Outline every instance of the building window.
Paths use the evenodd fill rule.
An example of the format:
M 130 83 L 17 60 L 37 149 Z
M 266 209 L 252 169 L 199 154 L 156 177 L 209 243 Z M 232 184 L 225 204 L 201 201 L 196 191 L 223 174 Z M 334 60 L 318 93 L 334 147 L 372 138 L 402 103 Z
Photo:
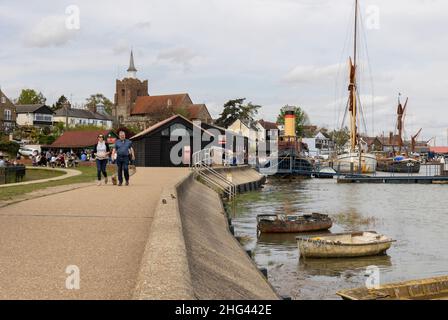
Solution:
M 8 121 L 12 121 L 12 114 L 11 110 L 7 109 L 5 109 L 4 112 L 4 120 Z
M 39 121 L 50 122 L 52 121 L 52 117 L 51 115 L 43 114 L 36 113 L 34 116 L 34 121 Z
M 1 103 L 4 104 L 6 103 L 6 97 L 5 96 L 1 96 Z
M 121 96 L 124 97 L 125 95 L 125 89 L 122 89 L 121 92 Z

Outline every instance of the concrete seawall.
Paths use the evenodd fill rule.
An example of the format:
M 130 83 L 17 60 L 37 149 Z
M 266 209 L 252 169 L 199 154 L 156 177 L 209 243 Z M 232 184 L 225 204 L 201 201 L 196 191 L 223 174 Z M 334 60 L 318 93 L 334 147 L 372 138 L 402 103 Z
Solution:
M 229 231 L 226 215 L 219 195 L 211 189 L 195 180 L 192 173 L 175 187 L 164 190 L 159 206 L 156 211 L 140 269 L 134 294 L 134 299 L 278 299 L 279 297 L 238 242 Z M 221 173 L 229 176 L 233 182 L 238 185 L 241 192 L 259 187 L 265 180 L 257 172 L 247 167 L 241 168 L 218 168 Z

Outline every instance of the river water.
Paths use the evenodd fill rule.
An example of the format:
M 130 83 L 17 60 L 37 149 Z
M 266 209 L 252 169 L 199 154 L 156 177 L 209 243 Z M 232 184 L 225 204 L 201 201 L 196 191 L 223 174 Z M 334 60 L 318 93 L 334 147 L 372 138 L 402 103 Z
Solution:
M 254 259 L 258 266 L 267 268 L 269 281 L 280 295 L 298 299 L 340 299 L 335 293 L 339 290 L 365 286 L 368 266 L 375 266 L 379 267 L 380 283 L 410 280 L 444 275 L 448 275 L 448 185 L 390 184 L 337 184 L 335 180 L 282 180 L 270 177 L 262 190 L 244 194 L 238 196 L 236 216 L 233 220 L 236 235 L 247 250 L 252 250 Z M 329 214 L 334 222 L 331 232 L 360 231 L 374 230 L 397 240 L 388 251 L 386 256 L 346 260 L 342 259 L 331 260 L 300 259 L 295 239 L 296 234 L 288 235 L 271 234 L 257 237 L 256 218 L 257 214 L 286 213 L 292 214 L 316 212 Z

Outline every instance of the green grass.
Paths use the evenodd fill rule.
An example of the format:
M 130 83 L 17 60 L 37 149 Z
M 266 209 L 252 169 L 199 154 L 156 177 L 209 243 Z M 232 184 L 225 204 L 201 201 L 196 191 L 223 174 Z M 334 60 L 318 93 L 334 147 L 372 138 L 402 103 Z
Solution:
M 26 172 L 23 182 L 38 180 L 43 179 L 47 179 L 56 177 L 66 174 L 63 172 L 54 170 L 38 169 L 27 169 Z
M 75 168 L 83 173 L 77 176 L 72 177 L 65 179 L 40 183 L 18 186 L 6 187 L 0 188 L 0 200 L 12 200 L 27 193 L 51 187 L 90 182 L 94 181 L 96 178 L 96 167 L 86 167 L 80 166 L 80 167 Z M 110 170 L 108 170 L 108 176 L 110 176 L 114 173 Z M 32 171 L 34 170 L 27 170 L 27 174 Z

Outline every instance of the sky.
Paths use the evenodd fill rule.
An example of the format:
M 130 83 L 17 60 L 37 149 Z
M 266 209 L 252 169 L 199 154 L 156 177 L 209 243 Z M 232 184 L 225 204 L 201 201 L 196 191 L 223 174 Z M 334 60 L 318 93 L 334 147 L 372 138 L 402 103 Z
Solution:
M 82 104 L 90 94 L 101 92 L 113 101 L 116 80 L 125 77 L 131 48 L 133 49 L 138 79 L 149 79 L 149 95 L 187 92 L 195 103 L 206 103 L 213 117 L 218 117 L 226 100 L 244 97 L 249 101 L 263 106 L 257 118 L 274 121 L 281 107 L 287 104 L 299 106 L 307 112 L 312 123 L 332 129 L 341 127 L 347 95 L 348 58 L 353 52 L 354 0 L 96 0 L 0 1 L 0 87 L 9 98 L 16 99 L 23 88 L 33 88 L 42 92 L 50 105 L 63 94 L 77 104 Z M 408 138 L 422 128 L 421 140 L 435 139 L 437 145 L 448 145 L 448 79 L 446 75 L 448 68 L 448 0 L 360 0 L 359 63 L 359 89 L 364 111 L 366 132 L 370 135 L 387 135 L 394 127 L 398 95 L 409 99 L 405 134 Z

